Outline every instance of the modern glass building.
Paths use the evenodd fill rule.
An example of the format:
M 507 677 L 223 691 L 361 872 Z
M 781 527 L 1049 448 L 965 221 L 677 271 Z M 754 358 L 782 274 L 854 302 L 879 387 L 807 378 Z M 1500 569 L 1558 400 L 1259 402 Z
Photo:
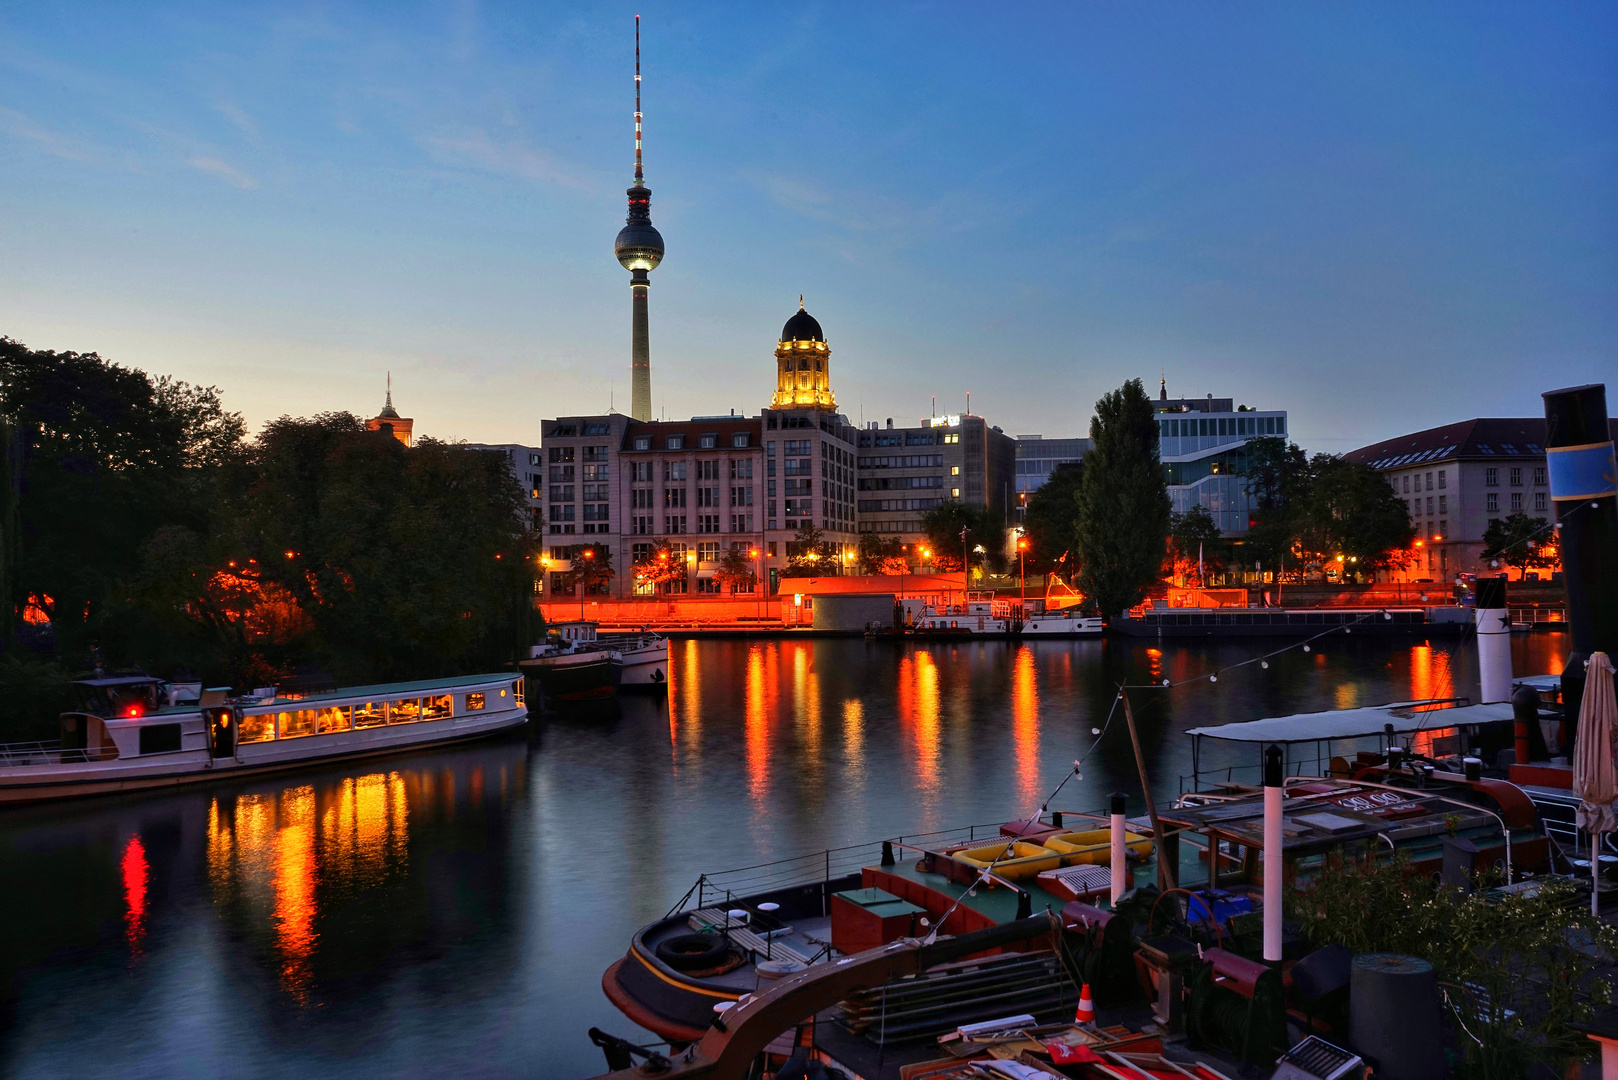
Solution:
M 1225 536 L 1246 533 L 1254 503 L 1245 490 L 1248 442 L 1257 437 L 1287 437 L 1287 412 L 1255 410 L 1210 396 L 1200 399 L 1168 399 L 1163 393 L 1157 403 L 1160 450 L 1173 511 L 1182 514 L 1197 504 L 1207 508 Z

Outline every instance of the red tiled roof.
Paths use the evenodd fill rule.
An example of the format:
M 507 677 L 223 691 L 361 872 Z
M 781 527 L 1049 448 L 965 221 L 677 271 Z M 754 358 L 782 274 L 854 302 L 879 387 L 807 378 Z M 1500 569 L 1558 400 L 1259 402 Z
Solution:
M 1542 418 L 1475 418 L 1390 439 L 1347 453 L 1347 459 L 1368 464 L 1377 469 L 1384 470 L 1438 460 L 1502 458 L 1543 458 L 1547 422 Z M 1608 421 L 1618 438 L 1618 419 Z

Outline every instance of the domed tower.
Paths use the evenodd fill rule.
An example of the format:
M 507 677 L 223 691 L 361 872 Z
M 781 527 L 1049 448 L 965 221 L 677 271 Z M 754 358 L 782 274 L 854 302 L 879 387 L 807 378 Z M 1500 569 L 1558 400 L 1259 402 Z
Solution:
M 800 294 L 800 309 L 784 325 L 775 355 L 778 363 L 778 385 L 771 405 L 772 409 L 812 408 L 830 412 L 836 412 L 835 398 L 829 386 L 829 350 L 819 322 L 804 310 L 803 299 Z
M 615 256 L 622 266 L 631 272 L 632 308 L 632 391 L 631 414 L 638 421 L 650 421 L 652 417 L 649 359 L 648 299 L 649 285 L 648 272 L 659 265 L 665 250 L 661 235 L 652 225 L 649 212 L 650 191 L 643 183 L 641 88 L 639 33 L 639 15 L 636 15 L 635 122 L 635 154 L 634 183 L 628 190 L 628 214 L 625 226 L 616 237 Z

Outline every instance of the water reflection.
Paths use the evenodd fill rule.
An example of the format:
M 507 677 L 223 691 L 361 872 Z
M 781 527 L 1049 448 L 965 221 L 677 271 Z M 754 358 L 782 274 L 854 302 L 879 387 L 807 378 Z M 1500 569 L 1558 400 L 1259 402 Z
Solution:
M 144 847 L 138 835 L 130 838 L 126 845 L 120 865 L 125 901 L 126 938 L 131 956 L 138 956 L 141 951 L 141 943 L 144 938 L 149 867 Z
M 1013 668 L 1012 715 L 1018 793 L 1020 803 L 1025 805 L 1031 800 L 1038 797 L 1040 784 L 1038 753 L 1039 747 L 1039 705 L 1035 656 L 1032 649 L 1025 645 L 1017 650 Z

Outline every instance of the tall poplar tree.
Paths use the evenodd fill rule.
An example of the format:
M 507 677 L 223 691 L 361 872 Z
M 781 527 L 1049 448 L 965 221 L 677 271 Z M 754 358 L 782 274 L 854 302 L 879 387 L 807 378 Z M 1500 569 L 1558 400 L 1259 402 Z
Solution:
M 1078 495 L 1076 542 L 1080 563 L 1078 585 L 1105 616 L 1113 617 L 1142 600 L 1147 587 L 1161 579 L 1170 519 L 1170 505 L 1159 457 L 1158 430 L 1151 401 L 1137 378 L 1099 399 L 1089 431 L 1094 446 L 1086 455 Z

